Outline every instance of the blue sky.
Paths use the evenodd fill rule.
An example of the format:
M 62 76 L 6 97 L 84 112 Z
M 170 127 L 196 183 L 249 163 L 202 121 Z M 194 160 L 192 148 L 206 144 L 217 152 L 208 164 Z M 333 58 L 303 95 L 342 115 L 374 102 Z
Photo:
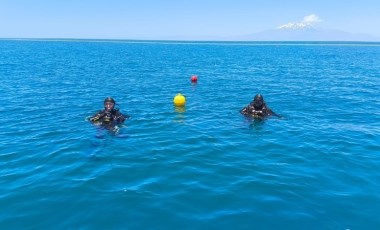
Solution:
M 337 0 L 282 1 L 278 0 L 270 1 L 242 0 L 191 0 L 187 1 L 181 0 L 92 0 L 0 0 L 0 38 L 106 38 L 125 39 L 158 39 L 168 37 L 192 38 L 201 37 L 224 37 L 246 35 L 276 28 L 289 23 L 301 23 L 305 17 L 312 15 L 316 16 L 315 25 L 319 28 L 340 30 L 353 33 L 365 33 L 380 37 L 380 1 L 376 0 L 349 1 Z

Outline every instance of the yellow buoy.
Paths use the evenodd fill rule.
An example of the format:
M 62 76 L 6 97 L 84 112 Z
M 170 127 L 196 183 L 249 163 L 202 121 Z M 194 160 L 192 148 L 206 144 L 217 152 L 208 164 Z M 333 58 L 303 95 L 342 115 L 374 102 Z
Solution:
M 180 93 L 178 93 L 174 98 L 173 102 L 175 106 L 184 106 L 186 102 L 186 98 Z

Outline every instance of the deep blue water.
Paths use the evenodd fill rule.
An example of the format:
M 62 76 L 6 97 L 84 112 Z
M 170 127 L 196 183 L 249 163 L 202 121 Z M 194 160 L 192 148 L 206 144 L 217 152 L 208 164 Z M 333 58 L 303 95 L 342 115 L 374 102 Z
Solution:
M 135 229 L 380 229 L 380 43 L 265 43 L 96 41 L 0 40 L 0 229 Z M 84 120 L 102 108 L 103 99 L 108 96 L 114 97 L 122 112 L 131 116 L 117 136 L 92 125 Z M 283 119 L 273 118 L 262 121 L 250 121 L 239 114 L 239 110 L 250 102 L 256 93 L 261 93 L 271 109 L 282 115 Z M 175 109 L 172 102 L 178 91 L 186 96 L 187 102 L 184 110 Z M 198 84 L 192 85 L 189 78 L 194 74 L 198 75 Z

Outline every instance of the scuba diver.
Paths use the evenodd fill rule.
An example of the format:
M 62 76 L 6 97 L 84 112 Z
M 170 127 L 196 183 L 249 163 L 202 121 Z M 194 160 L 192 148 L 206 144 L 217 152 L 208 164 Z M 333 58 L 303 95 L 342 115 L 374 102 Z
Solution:
M 115 100 L 111 97 L 107 97 L 104 101 L 104 109 L 100 111 L 94 115 L 89 118 L 89 121 L 96 125 L 102 126 L 113 131 L 118 130 L 118 126 L 116 125 L 122 124 L 125 120 L 129 118 L 129 116 L 128 115 L 124 115 L 120 112 L 118 108 L 115 109 L 115 104 L 116 104 Z
M 273 115 L 278 117 L 282 117 L 272 111 L 266 104 L 264 101 L 263 96 L 260 94 L 256 94 L 253 101 L 247 106 L 240 110 L 240 113 L 248 117 L 259 118 L 257 119 L 262 119 L 269 116 Z

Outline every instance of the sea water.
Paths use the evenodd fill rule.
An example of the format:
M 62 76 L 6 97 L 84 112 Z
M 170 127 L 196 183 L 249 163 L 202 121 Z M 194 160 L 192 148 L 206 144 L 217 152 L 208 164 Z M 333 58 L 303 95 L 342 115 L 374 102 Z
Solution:
M 380 229 L 380 43 L 222 42 L 185 42 L 94 40 L 0 40 L 0 229 L 311 229 Z M 117 134 L 92 125 L 84 119 L 103 108 L 103 99 L 109 95 L 115 99 L 121 112 L 131 116 Z M 281 116 L 258 121 L 245 118 L 238 111 L 251 102 L 256 93 L 261 93 L 269 107 Z M 184 108 L 173 107 L 173 97 L 182 92 L 187 102 Z M 192 75 L 198 75 L 198 84 L 192 84 L 189 80 Z

